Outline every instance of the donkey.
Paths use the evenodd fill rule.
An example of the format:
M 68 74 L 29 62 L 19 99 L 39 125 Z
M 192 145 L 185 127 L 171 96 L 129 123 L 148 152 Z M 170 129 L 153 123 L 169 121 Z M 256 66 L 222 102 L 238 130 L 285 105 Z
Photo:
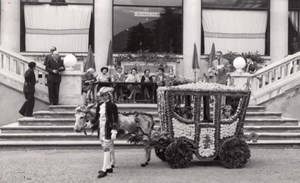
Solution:
M 120 131 L 122 131 L 126 134 L 131 135 L 131 138 L 129 138 L 129 142 L 134 143 L 141 143 L 144 145 L 145 155 L 145 160 L 141 164 L 142 168 L 146 166 L 150 160 L 151 156 L 151 148 L 150 143 L 151 135 L 154 125 L 154 120 L 151 114 L 140 112 L 135 111 L 133 112 L 123 113 L 119 113 L 119 119 Z M 74 131 L 78 133 L 82 131 L 86 134 L 86 128 L 91 128 L 94 126 L 89 122 L 95 117 L 96 113 L 96 103 L 91 105 L 85 106 L 80 106 L 76 107 L 75 112 L 75 120 Z M 111 156 L 114 158 L 114 155 Z

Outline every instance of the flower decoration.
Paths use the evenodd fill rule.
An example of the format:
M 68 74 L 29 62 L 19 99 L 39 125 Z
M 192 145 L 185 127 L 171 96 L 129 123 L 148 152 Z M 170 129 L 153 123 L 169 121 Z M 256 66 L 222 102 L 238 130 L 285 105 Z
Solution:
M 213 128 L 202 128 L 200 132 L 199 149 L 198 148 L 200 156 L 205 157 L 212 157 L 215 153 L 215 129 Z

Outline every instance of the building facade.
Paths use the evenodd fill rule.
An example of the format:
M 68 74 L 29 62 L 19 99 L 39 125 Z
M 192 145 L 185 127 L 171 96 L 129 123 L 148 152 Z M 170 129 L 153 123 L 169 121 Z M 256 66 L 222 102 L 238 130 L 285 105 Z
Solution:
M 207 62 L 200 56 L 209 54 L 213 43 L 215 44 L 216 50 L 220 50 L 224 53 L 229 52 L 254 52 L 271 57 L 271 62 L 275 62 L 298 50 L 300 24 L 299 11 L 300 3 L 296 0 L 171 0 L 1 0 L 1 16 L 0 43 L 1 47 L 22 54 L 30 53 L 41 54 L 46 54 L 51 46 L 56 46 L 60 52 L 71 53 L 86 53 L 90 44 L 94 50 L 97 71 L 106 64 L 111 41 L 114 55 L 130 53 L 176 54 L 181 60 L 177 67 L 176 73 L 186 78 L 193 78 L 192 63 L 195 44 L 202 73 L 207 70 Z

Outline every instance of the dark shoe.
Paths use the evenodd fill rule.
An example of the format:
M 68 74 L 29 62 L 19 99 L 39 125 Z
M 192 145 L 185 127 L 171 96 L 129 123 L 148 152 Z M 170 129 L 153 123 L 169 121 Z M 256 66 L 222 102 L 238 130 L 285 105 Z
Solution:
M 106 169 L 106 172 L 109 173 L 113 173 L 113 168 L 109 168 L 111 169 Z
M 143 164 L 142 162 L 141 167 L 146 167 L 148 164 L 148 162 L 144 163 Z
M 107 176 L 107 172 L 100 171 L 97 177 L 97 178 L 101 178 Z
M 106 173 L 113 173 L 113 168 L 109 168 L 111 169 L 106 169 Z M 103 172 L 102 170 L 99 170 L 98 173 Z

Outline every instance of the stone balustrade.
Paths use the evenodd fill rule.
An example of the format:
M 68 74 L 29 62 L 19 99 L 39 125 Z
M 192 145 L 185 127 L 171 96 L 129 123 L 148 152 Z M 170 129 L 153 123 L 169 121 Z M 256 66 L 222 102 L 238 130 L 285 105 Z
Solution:
M 300 52 L 286 57 L 279 61 L 273 63 L 257 71 L 256 73 L 252 74 L 242 72 L 242 73 L 235 72 L 230 74 L 232 79 L 233 79 L 234 85 L 244 87 L 246 87 L 246 83 L 248 82 L 248 86 L 251 86 L 252 96 L 252 103 L 254 100 L 256 104 L 260 104 L 269 100 L 287 91 L 300 84 L 299 77 L 300 79 Z

